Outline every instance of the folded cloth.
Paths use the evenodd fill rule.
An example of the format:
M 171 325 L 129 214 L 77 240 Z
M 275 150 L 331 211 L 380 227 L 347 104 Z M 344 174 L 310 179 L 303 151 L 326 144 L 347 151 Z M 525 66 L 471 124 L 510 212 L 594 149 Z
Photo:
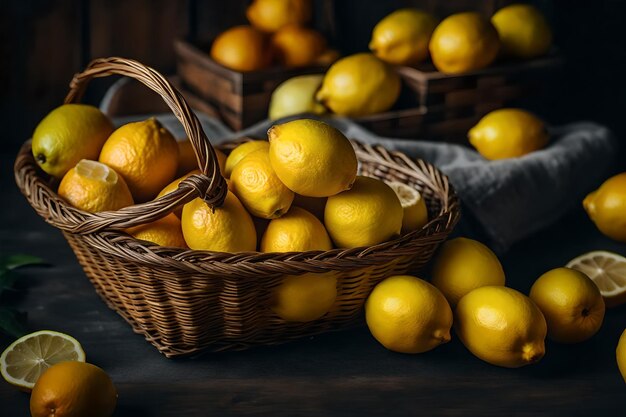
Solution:
M 616 162 L 618 143 L 611 131 L 596 123 L 584 122 L 550 128 L 551 141 L 548 147 L 519 158 L 494 161 L 487 161 L 474 150 L 465 146 L 445 143 L 380 137 L 346 118 L 334 117 L 322 119 L 338 128 L 348 137 L 370 144 L 379 144 L 390 150 L 400 151 L 414 158 L 421 158 L 433 164 L 448 176 L 462 202 L 463 212 L 457 233 L 476 238 L 486 243 L 499 253 L 503 253 L 514 243 L 550 225 L 575 205 L 579 205 L 584 195 L 599 185 L 607 176 Z M 244 136 L 265 138 L 267 129 L 276 122 L 264 121 L 242 131 L 234 133 L 217 121 L 201 114 L 200 119 L 207 135 L 214 144 Z M 185 137 L 182 127 L 172 115 L 158 115 L 159 120 L 177 137 Z M 120 124 L 132 119 L 116 120 Z M 286 122 L 288 118 L 277 123 Z

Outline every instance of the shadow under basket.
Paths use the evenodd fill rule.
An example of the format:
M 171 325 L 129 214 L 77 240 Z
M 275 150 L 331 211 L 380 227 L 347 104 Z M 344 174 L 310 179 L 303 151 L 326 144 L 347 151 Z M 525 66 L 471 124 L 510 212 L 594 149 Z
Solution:
M 96 59 L 73 79 L 66 103 L 78 101 L 90 79 L 115 74 L 131 76 L 160 94 L 181 122 L 197 153 L 202 174 L 193 175 L 182 182 L 177 190 L 156 200 L 110 212 L 88 213 L 72 207 L 56 194 L 55 182 L 39 169 L 32 155 L 30 141 L 23 144 L 15 163 L 16 183 L 31 205 L 46 221 L 61 230 L 99 295 L 139 333 L 167 357 L 189 355 L 204 351 L 240 350 L 257 345 L 273 345 L 362 323 L 363 304 L 374 286 L 387 276 L 415 271 L 426 264 L 440 243 L 445 240 L 459 219 L 459 202 L 447 178 L 433 166 L 421 160 L 414 161 L 401 153 L 353 142 L 360 164 L 360 174 L 390 181 L 400 181 L 420 191 L 428 206 L 430 222 L 421 229 L 371 247 L 288 253 L 223 253 L 163 247 L 135 239 L 123 232 L 126 228 L 156 220 L 198 196 L 214 207 L 221 204 L 226 192 L 226 184 L 219 171 L 214 152 L 198 121 L 180 94 L 158 72 L 135 61 L 119 58 Z M 337 280 L 337 298 L 330 311 L 318 320 L 304 323 L 288 322 L 278 317 L 270 308 L 274 289 L 288 276 L 305 273 L 333 274 Z M 227 152 L 236 144 L 230 143 L 220 147 Z

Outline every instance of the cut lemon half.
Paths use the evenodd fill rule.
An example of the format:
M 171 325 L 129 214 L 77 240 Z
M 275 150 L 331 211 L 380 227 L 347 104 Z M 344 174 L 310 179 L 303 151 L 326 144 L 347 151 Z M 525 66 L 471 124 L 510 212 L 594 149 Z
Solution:
M 566 266 L 584 273 L 597 285 L 604 300 L 607 307 L 614 307 L 622 304 L 626 302 L 626 258 L 620 255 L 606 251 L 593 251 L 575 258 L 569 262 Z
M 424 200 L 419 192 L 406 184 L 399 182 L 391 182 L 387 184 L 394 190 L 400 201 L 403 209 L 402 233 L 405 233 L 422 228 L 428 221 L 428 214 L 426 205 Z
M 5 350 L 0 357 L 0 372 L 7 382 L 22 389 L 30 391 L 42 373 L 54 364 L 67 361 L 74 361 L 85 362 L 85 354 L 79 342 L 71 336 L 57 332 L 44 330 L 29 334 L 18 339 Z

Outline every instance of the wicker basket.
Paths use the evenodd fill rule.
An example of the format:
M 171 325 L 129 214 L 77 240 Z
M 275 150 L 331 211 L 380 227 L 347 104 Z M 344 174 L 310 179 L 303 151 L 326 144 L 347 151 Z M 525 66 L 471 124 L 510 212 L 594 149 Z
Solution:
M 197 119 L 181 96 L 159 73 L 134 61 L 120 58 L 97 59 L 72 80 L 65 103 L 78 102 L 90 78 L 119 74 L 135 78 L 159 94 L 181 122 L 197 153 L 199 165 L 204 174 L 194 175 L 183 181 L 176 191 L 153 201 L 124 208 L 115 212 L 87 213 L 70 206 L 55 193 L 56 183 L 39 169 L 31 154 L 30 140 L 22 146 L 15 164 L 16 183 L 35 210 L 49 223 L 62 230 L 85 272 L 102 298 L 163 354 L 169 357 L 192 354 L 204 350 L 243 349 L 253 345 L 270 345 L 359 324 L 362 320 L 362 305 L 373 286 L 385 277 L 414 270 L 427 262 L 439 244 L 447 237 L 459 218 L 458 200 L 446 177 L 432 166 L 422 161 L 414 161 L 402 154 L 353 142 L 359 161 L 362 174 L 406 183 L 419 189 L 427 201 L 431 221 L 422 229 L 371 247 L 292 253 L 221 253 L 162 247 L 132 238 L 121 230 L 155 220 L 200 195 L 209 205 L 219 206 L 225 197 L 226 186 L 217 166 L 214 152 Z M 284 276 L 307 273 L 334 272 L 337 276 L 338 297 L 332 309 L 323 318 L 307 323 L 285 322 L 270 311 L 272 289 L 281 283 Z

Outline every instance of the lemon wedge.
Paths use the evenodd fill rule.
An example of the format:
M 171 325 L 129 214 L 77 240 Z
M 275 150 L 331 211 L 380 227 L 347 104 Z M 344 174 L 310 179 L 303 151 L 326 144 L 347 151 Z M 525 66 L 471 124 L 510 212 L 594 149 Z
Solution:
M 427 207 L 424 200 L 419 192 L 406 184 L 399 182 L 391 182 L 387 184 L 394 190 L 400 201 L 403 209 L 402 233 L 405 233 L 422 228 L 428 221 L 428 216 Z
M 626 302 L 626 258 L 620 255 L 606 251 L 593 251 L 577 257 L 570 261 L 566 266 L 584 273 L 597 285 L 604 300 L 607 307 L 615 307 Z
M 85 362 L 85 354 L 79 342 L 69 335 L 53 331 L 44 330 L 25 335 L 14 342 L 0 355 L 0 371 L 5 380 L 11 384 L 25 390 L 30 391 L 34 386 L 41 374 L 54 364 L 67 361 L 74 361 Z

